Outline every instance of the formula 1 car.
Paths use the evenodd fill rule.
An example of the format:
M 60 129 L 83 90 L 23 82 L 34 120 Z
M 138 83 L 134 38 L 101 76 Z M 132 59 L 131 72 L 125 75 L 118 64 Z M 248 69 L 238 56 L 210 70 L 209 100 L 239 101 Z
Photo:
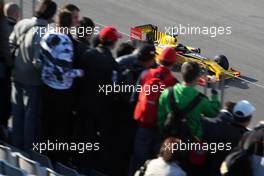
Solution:
M 207 57 L 201 54 L 201 48 L 195 48 L 183 45 L 184 44 L 177 44 L 177 36 L 174 36 L 158 31 L 158 27 L 150 24 L 146 24 L 148 25 L 143 25 L 130 28 L 130 39 L 133 41 L 147 41 L 155 44 L 156 50 L 156 59 L 158 63 L 159 56 L 163 49 L 167 47 L 174 47 L 178 55 L 177 56 L 177 64 L 181 65 L 185 62 L 191 61 L 198 62 L 204 72 L 216 81 L 220 81 L 222 76 L 224 79 L 228 79 L 240 76 L 240 72 L 232 68 L 229 68 L 229 63 L 227 58 L 223 55 L 216 56 L 214 60 Z

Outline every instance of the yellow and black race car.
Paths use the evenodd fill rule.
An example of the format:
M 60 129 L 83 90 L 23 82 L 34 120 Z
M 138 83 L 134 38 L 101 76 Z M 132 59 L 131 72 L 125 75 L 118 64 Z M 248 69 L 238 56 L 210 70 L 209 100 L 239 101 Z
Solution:
M 177 36 L 172 36 L 159 31 L 158 32 L 158 27 L 150 24 L 139 26 L 130 28 L 130 40 L 143 40 L 154 43 L 156 48 L 156 60 L 159 61 L 159 56 L 162 50 L 167 47 L 174 47 L 178 54 L 177 59 L 177 64 L 181 64 L 187 61 L 193 61 L 198 62 L 203 70 L 206 70 L 211 77 L 217 81 L 220 81 L 222 74 L 225 79 L 228 79 L 240 76 L 240 72 L 232 68 L 229 68 L 229 63 L 227 58 L 223 55 L 216 56 L 215 59 L 211 59 L 201 54 L 200 48 L 196 48 L 185 46 L 181 44 L 177 44 Z

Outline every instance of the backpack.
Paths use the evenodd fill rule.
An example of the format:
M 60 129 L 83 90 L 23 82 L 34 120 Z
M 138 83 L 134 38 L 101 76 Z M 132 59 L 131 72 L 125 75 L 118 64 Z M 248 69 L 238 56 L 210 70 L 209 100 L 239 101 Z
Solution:
M 140 79 L 145 72 L 144 69 L 140 68 L 130 68 L 132 69 L 128 69 L 122 70 L 122 71 L 120 75 L 120 82 L 124 85 L 135 86 L 139 85 L 140 81 Z M 136 104 L 138 99 L 138 93 L 136 92 L 123 92 L 122 94 L 122 98 L 124 101 L 124 102 L 128 103 L 132 106 L 135 107 Z M 137 79 L 136 77 L 136 73 L 138 72 L 140 73 Z
M 182 110 L 177 107 L 177 104 L 174 99 L 173 91 L 173 87 L 170 87 L 169 90 L 169 96 L 168 94 L 170 104 L 171 112 L 169 113 L 168 114 L 164 123 L 164 133 L 163 133 L 165 138 L 173 136 L 174 137 L 181 139 L 182 141 L 186 141 L 189 142 L 189 140 L 193 143 L 202 147 L 203 145 L 202 141 L 197 141 L 191 133 L 188 126 L 187 125 L 187 119 L 188 113 L 189 113 L 199 104 L 201 100 L 204 95 L 200 93 Z M 185 152 L 186 156 L 188 159 L 185 164 L 199 167 L 204 165 L 207 155 L 207 151 L 205 151 L 201 149 L 202 150 L 193 150 L 187 151 Z
M 226 176 L 237 176 L 235 175 L 244 176 L 252 176 L 252 173 L 250 165 L 250 154 L 246 151 L 240 148 L 235 148 L 226 158 L 222 164 L 220 168 L 221 175 Z
M 173 92 L 173 87 L 170 87 L 169 90 L 169 94 L 168 94 L 171 111 L 171 112 L 168 113 L 166 119 L 164 123 L 164 130 L 163 134 L 167 137 L 173 136 L 182 139 L 191 139 L 193 138 L 186 123 L 188 113 L 192 111 L 200 102 L 203 95 L 200 93 L 191 101 L 189 105 L 183 109 L 179 109 L 176 102 L 175 103 Z
M 158 103 L 159 97 L 161 93 L 161 86 L 165 86 L 164 82 L 164 78 L 162 74 L 156 73 L 152 78 L 146 81 L 142 87 L 143 90 L 139 93 L 138 99 L 134 112 L 134 120 L 135 120 L 140 123 L 141 126 L 148 128 L 156 128 L 156 123 L 157 113 Z M 154 85 L 158 85 L 158 90 L 152 91 L 152 89 Z M 149 89 L 149 91 L 143 91 L 147 89 Z

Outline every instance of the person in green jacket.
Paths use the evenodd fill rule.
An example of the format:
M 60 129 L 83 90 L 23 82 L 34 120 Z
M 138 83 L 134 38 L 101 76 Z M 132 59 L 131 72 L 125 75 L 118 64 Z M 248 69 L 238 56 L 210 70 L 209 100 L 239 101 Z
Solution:
M 183 109 L 189 105 L 200 92 L 194 87 L 196 86 L 200 76 L 200 68 L 197 62 L 187 62 L 182 65 L 181 74 L 182 72 L 183 82 L 175 85 L 173 88 L 174 101 L 175 100 L 179 109 Z M 214 117 L 218 115 L 220 108 L 220 104 L 217 92 L 215 89 L 212 89 L 212 95 L 210 100 L 203 94 L 200 101 L 187 115 L 187 126 L 192 136 L 198 140 L 201 140 L 203 135 L 202 132 L 202 128 L 200 122 L 200 118 L 203 116 L 210 117 Z M 166 88 L 162 93 L 159 99 L 158 113 L 157 116 L 157 124 L 160 132 L 163 132 L 164 125 L 167 115 L 171 110 L 169 100 L 169 92 Z

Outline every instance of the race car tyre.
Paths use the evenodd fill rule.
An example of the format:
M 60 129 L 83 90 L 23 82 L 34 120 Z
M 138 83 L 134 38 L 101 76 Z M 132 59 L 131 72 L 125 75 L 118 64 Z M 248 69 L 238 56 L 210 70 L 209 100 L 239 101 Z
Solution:
M 214 61 L 220 65 L 220 66 L 226 70 L 230 69 L 229 68 L 229 62 L 226 56 L 222 55 L 218 55 L 216 56 L 215 56 L 214 60 L 216 60 Z

